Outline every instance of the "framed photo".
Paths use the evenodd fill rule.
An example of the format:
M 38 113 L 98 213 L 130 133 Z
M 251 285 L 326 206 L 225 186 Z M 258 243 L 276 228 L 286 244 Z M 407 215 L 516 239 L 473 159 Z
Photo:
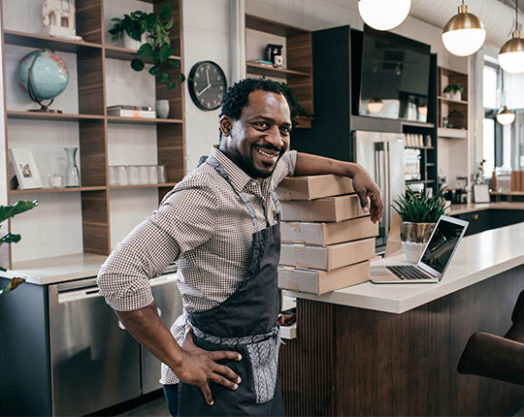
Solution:
M 489 203 L 490 201 L 489 189 L 488 184 L 474 184 L 473 187 L 473 197 L 474 203 Z
M 20 190 L 42 188 L 42 184 L 38 169 L 31 151 L 25 148 L 10 148 L 10 160 L 18 181 Z

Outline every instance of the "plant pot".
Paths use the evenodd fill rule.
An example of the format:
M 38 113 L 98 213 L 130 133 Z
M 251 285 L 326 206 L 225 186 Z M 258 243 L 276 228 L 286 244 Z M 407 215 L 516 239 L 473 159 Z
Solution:
M 414 263 L 418 262 L 424 248 L 430 237 L 436 223 L 418 223 L 401 221 L 400 228 L 401 246 L 409 262 Z
M 132 38 L 124 31 L 122 39 L 123 39 L 123 44 L 126 49 L 138 50 L 141 44 L 145 43 L 145 34 L 143 34 L 140 41 L 138 41 Z
M 452 91 L 450 94 L 450 99 L 458 101 L 461 101 L 461 93 L 462 92 L 458 91 L 454 93 Z

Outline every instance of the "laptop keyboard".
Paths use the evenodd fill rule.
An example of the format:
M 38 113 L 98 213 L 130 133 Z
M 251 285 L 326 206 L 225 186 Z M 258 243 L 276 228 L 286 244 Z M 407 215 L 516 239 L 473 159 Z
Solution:
M 399 266 L 388 266 L 387 269 L 394 273 L 398 277 L 401 279 L 431 279 L 429 276 L 416 267 L 411 265 L 403 265 Z

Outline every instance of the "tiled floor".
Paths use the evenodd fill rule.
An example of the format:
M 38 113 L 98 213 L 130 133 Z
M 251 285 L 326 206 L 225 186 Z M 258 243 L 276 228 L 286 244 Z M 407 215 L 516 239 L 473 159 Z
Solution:
M 160 397 L 152 400 L 144 404 L 140 405 L 125 412 L 115 415 L 119 416 L 156 417 L 170 417 L 170 414 L 168 410 L 167 403 L 164 397 Z

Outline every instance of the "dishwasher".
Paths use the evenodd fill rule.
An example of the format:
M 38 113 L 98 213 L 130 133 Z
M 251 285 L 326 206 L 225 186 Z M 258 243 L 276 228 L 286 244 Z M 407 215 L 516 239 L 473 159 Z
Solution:
M 158 381 L 160 377 L 160 362 L 144 348 L 139 345 L 119 324 L 118 318 L 99 293 L 95 277 L 49 286 L 49 332 L 52 397 L 53 415 L 83 415 L 124 402 L 161 387 Z M 182 310 L 180 296 L 176 285 L 175 274 L 171 272 L 149 280 L 162 319 L 168 328 Z

